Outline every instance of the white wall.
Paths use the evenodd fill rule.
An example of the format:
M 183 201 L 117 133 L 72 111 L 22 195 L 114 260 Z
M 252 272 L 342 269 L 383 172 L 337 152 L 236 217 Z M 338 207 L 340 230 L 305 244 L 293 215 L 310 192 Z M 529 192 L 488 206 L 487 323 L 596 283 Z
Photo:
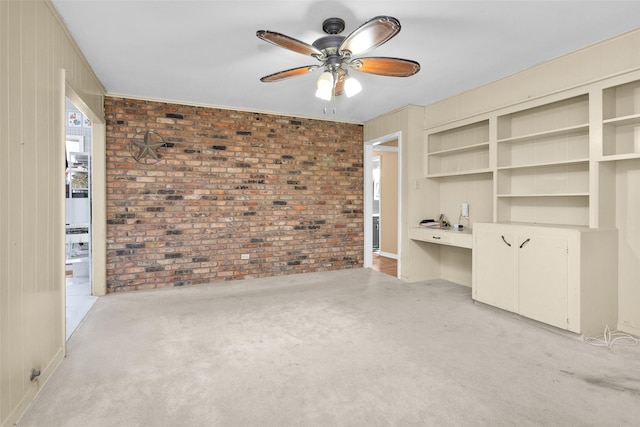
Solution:
M 49 1 L 23 1 L 0 1 L 0 293 L 0 426 L 10 426 L 16 421 L 63 357 L 65 348 L 64 307 L 65 276 L 64 269 L 64 159 L 65 85 L 73 87 L 78 97 L 93 114 L 93 120 L 103 118 L 103 89 L 65 29 Z M 32 368 L 40 370 L 42 375 L 33 381 L 29 379 Z

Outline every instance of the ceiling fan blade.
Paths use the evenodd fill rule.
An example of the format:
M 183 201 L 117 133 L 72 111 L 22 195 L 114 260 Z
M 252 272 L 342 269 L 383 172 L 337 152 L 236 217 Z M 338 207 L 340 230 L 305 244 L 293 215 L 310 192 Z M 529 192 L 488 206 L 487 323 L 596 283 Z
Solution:
M 405 59 L 382 57 L 370 57 L 368 58 L 359 58 L 352 61 L 350 65 L 354 69 L 361 72 L 385 76 L 400 77 L 407 77 L 416 74 L 420 69 L 420 64 L 415 61 Z
M 322 56 L 322 52 L 315 47 L 299 40 L 290 37 L 276 32 L 261 30 L 256 32 L 257 37 L 280 47 L 305 55 L 316 57 Z
M 339 48 L 339 52 L 346 56 L 353 56 L 357 55 L 381 45 L 396 35 L 400 31 L 401 27 L 400 22 L 395 18 L 388 16 L 378 16 L 368 21 L 355 30 L 345 38 Z
M 278 72 L 270 75 L 265 76 L 260 79 L 263 82 L 273 82 L 278 81 L 289 78 L 294 77 L 300 76 L 313 71 L 319 67 L 318 65 L 310 65 L 287 70 Z

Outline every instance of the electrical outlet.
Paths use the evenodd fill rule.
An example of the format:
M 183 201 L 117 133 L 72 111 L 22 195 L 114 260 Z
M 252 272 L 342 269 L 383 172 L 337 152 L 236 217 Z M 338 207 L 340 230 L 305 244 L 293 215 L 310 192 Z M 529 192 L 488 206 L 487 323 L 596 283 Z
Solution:
M 250 255 L 248 254 L 241 254 L 241 259 L 244 260 L 248 260 L 250 259 Z
M 461 208 L 461 216 L 465 218 L 468 218 L 469 216 L 469 204 L 467 203 L 462 203 Z

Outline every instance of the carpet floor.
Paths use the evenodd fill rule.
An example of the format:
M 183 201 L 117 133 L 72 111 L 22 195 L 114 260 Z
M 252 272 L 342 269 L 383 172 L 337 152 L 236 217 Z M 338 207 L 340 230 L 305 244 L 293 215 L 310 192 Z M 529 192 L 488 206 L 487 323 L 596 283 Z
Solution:
M 45 426 L 565 426 L 640 426 L 640 348 L 636 346 L 595 347 L 575 336 L 472 301 L 470 288 L 439 280 L 410 284 L 366 268 L 108 295 L 99 299 L 68 343 L 68 354 L 18 423 L 18 427 Z

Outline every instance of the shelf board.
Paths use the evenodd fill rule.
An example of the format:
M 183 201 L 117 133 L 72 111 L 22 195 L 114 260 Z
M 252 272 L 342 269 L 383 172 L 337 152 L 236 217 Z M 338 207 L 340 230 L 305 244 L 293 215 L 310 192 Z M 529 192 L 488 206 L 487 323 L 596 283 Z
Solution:
M 503 221 L 496 221 L 497 224 L 537 227 L 552 228 L 573 229 L 582 231 L 586 231 L 590 230 L 588 225 L 569 224 L 559 223 L 532 222 L 528 221 L 515 221 L 505 220 Z
M 640 124 L 640 114 L 636 114 L 632 115 L 624 116 L 603 120 L 603 124 L 607 125 L 618 126 L 623 126 L 636 124 Z
M 627 160 L 640 159 L 640 153 L 623 153 L 625 154 L 603 155 L 601 161 L 610 161 Z
M 509 170 L 518 169 L 533 168 L 546 167 L 559 166 L 580 164 L 587 163 L 588 165 L 589 160 L 587 157 L 582 159 L 578 159 L 563 161 L 549 162 L 533 164 L 524 165 L 502 166 L 497 167 L 497 170 Z
M 576 134 L 584 133 L 588 132 L 589 127 L 588 123 L 578 125 L 555 129 L 547 131 L 534 133 L 525 135 L 506 138 L 498 139 L 497 143 L 519 143 L 526 142 L 547 137 L 564 136 Z
M 530 194 L 497 194 L 496 197 L 501 198 L 524 198 L 547 197 L 588 197 L 590 193 L 586 192 L 581 192 L 579 193 L 552 193 Z
M 485 142 L 481 143 L 467 146 L 449 149 L 436 151 L 427 153 L 430 156 L 434 156 L 454 154 L 470 151 L 475 151 L 484 149 L 489 147 L 489 142 Z
M 478 174 L 492 173 L 492 169 L 486 168 L 484 169 L 478 169 L 466 171 L 450 172 L 441 173 L 433 174 L 429 174 L 425 177 L 430 178 L 439 178 L 459 176 Z

